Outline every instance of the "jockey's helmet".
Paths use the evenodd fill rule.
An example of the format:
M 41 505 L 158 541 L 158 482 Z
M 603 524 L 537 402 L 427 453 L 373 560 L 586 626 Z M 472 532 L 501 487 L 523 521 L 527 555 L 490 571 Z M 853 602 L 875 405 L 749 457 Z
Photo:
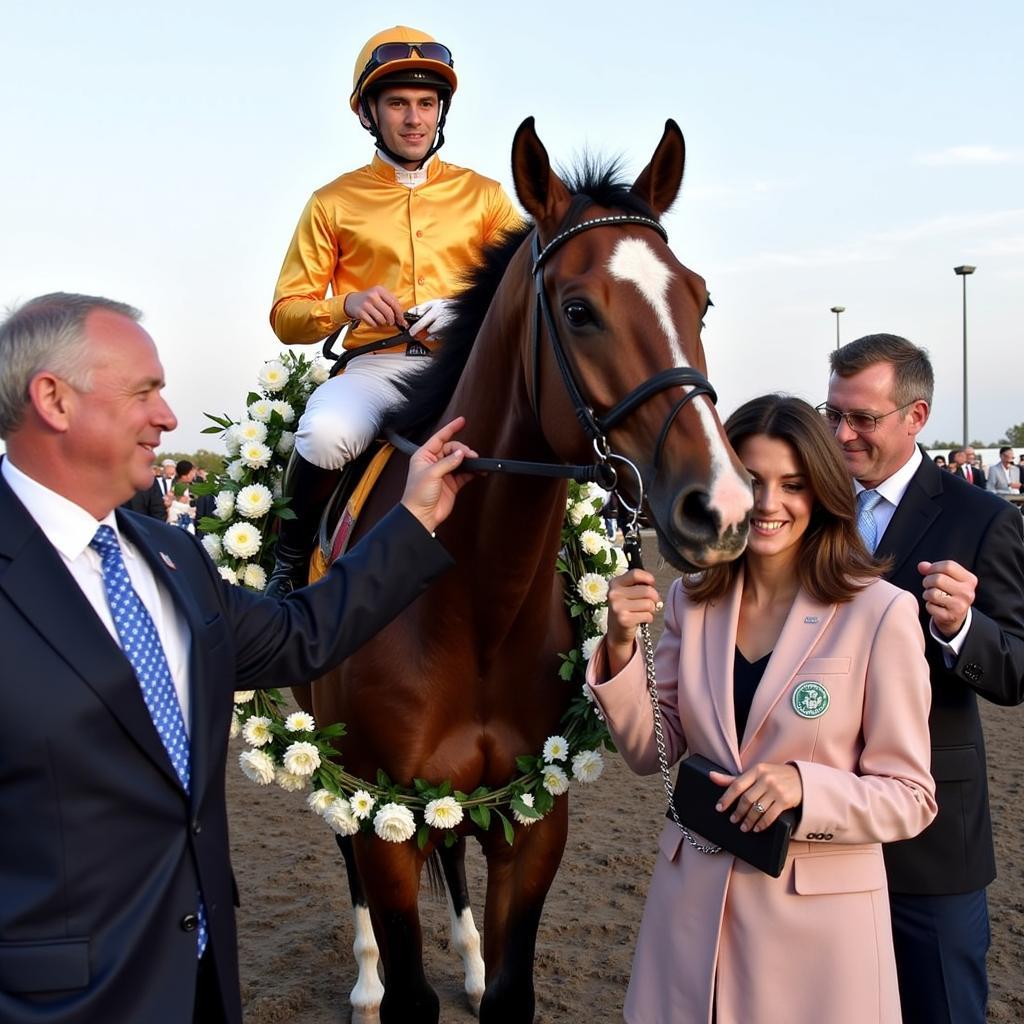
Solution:
M 366 42 L 356 60 L 353 76 L 353 87 L 349 103 L 354 112 L 366 111 L 366 101 L 383 88 L 400 86 L 437 89 L 440 101 L 447 107 L 457 87 L 457 79 L 450 50 L 424 32 L 405 26 L 395 26 L 377 33 Z

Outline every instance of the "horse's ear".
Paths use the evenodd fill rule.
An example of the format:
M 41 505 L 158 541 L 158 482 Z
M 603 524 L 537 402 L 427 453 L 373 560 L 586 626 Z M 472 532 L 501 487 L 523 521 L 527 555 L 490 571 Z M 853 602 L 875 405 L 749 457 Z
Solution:
M 666 123 L 663 135 L 649 163 L 636 180 L 631 191 L 645 201 L 660 216 L 671 206 L 679 192 L 685 165 L 685 143 L 683 135 L 676 122 L 670 118 Z
M 516 193 L 522 205 L 537 223 L 544 233 L 554 230 L 561 221 L 572 198 L 564 184 L 551 169 L 548 155 L 534 128 L 534 119 L 531 115 L 517 129 L 512 148 L 512 171 Z

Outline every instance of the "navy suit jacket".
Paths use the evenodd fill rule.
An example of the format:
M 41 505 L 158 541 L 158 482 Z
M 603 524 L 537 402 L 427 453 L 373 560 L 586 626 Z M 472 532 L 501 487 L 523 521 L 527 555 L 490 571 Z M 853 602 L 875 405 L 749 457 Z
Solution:
M 976 696 L 1007 707 L 1024 702 L 1024 543 L 1020 513 L 1012 503 L 969 484 L 964 478 L 939 469 L 925 456 L 877 547 L 878 558 L 893 556 L 894 564 L 886 578 L 918 597 L 932 684 L 930 723 L 933 774 L 937 785 L 938 817 L 916 838 L 885 846 L 885 858 L 890 890 L 901 893 L 936 895 L 963 893 L 983 888 L 996 876 L 988 795 L 985 749 Z M 932 638 L 922 596 L 922 579 L 916 564 L 953 558 L 979 578 L 971 625 L 954 667 L 947 669 L 941 646 Z
M 226 1021 L 241 1022 L 234 915 L 235 889 L 229 858 L 224 779 L 233 690 L 304 683 L 322 674 L 375 633 L 451 562 L 446 552 L 403 507 L 396 508 L 319 583 L 278 602 L 223 582 L 196 538 L 186 532 L 119 509 L 118 526 L 138 548 L 188 621 L 191 637 L 191 794 L 184 794 L 152 722 L 129 663 L 36 523 L 0 476 L 0 633 L 3 659 L 0 673 L 0 1019 L 7 1024 L 191 1021 L 197 973 L 196 931 L 185 929 L 201 889 L 208 915 L 209 935 Z

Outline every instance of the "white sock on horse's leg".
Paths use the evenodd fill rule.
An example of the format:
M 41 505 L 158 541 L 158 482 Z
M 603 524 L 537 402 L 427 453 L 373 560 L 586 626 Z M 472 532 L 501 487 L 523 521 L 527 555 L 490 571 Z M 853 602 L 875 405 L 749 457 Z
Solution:
M 353 1011 L 352 1024 L 372 1024 L 379 1020 L 379 1011 L 385 990 L 378 973 L 379 951 L 374 934 L 368 908 L 357 904 L 353 909 L 355 939 L 353 943 L 353 951 L 358 967 L 358 979 L 350 994 L 350 1001 Z
M 474 1013 L 478 1014 L 485 988 L 485 967 L 480 950 L 480 935 L 476 927 L 470 907 L 467 905 L 461 914 L 456 915 L 451 895 L 446 886 L 446 894 L 450 917 L 451 939 L 453 947 L 462 957 L 465 974 L 465 990 L 470 1006 Z

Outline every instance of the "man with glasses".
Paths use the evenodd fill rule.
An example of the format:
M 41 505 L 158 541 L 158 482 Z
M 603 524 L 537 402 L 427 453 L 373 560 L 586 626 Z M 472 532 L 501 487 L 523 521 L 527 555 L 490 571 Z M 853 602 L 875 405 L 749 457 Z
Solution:
M 398 380 L 423 368 L 450 314 L 450 302 L 463 274 L 477 262 L 483 249 L 522 223 L 501 185 L 472 171 L 440 161 L 435 155 L 444 141 L 444 125 L 457 82 L 450 50 L 425 33 L 398 25 L 372 36 L 357 57 L 349 106 L 374 138 L 376 151 L 370 164 L 345 174 L 315 192 L 302 213 L 279 276 L 270 318 L 275 333 L 286 344 L 316 343 L 347 325 L 345 369 L 313 393 L 298 427 L 288 488 L 296 518 L 283 523 L 267 592 L 282 597 L 302 581 L 321 510 L 335 483 L 339 470 L 363 451 L 377 434 L 385 412 L 399 401 Z
M 929 417 L 934 374 L 927 353 L 899 336 L 880 334 L 861 338 L 832 353 L 828 400 L 820 407 L 843 451 L 858 497 L 858 525 L 867 545 L 881 559 L 893 559 L 887 579 L 918 596 L 933 689 L 931 714 L 932 772 L 937 784 L 938 818 L 918 837 L 884 847 L 904 1024 L 933 1024 L 937 1021 L 984 1024 L 987 998 L 986 955 L 990 939 L 985 888 L 995 876 L 984 745 L 976 696 L 1007 707 L 1024 701 L 1024 547 L 1020 515 L 1007 503 L 936 467 L 916 443 Z

